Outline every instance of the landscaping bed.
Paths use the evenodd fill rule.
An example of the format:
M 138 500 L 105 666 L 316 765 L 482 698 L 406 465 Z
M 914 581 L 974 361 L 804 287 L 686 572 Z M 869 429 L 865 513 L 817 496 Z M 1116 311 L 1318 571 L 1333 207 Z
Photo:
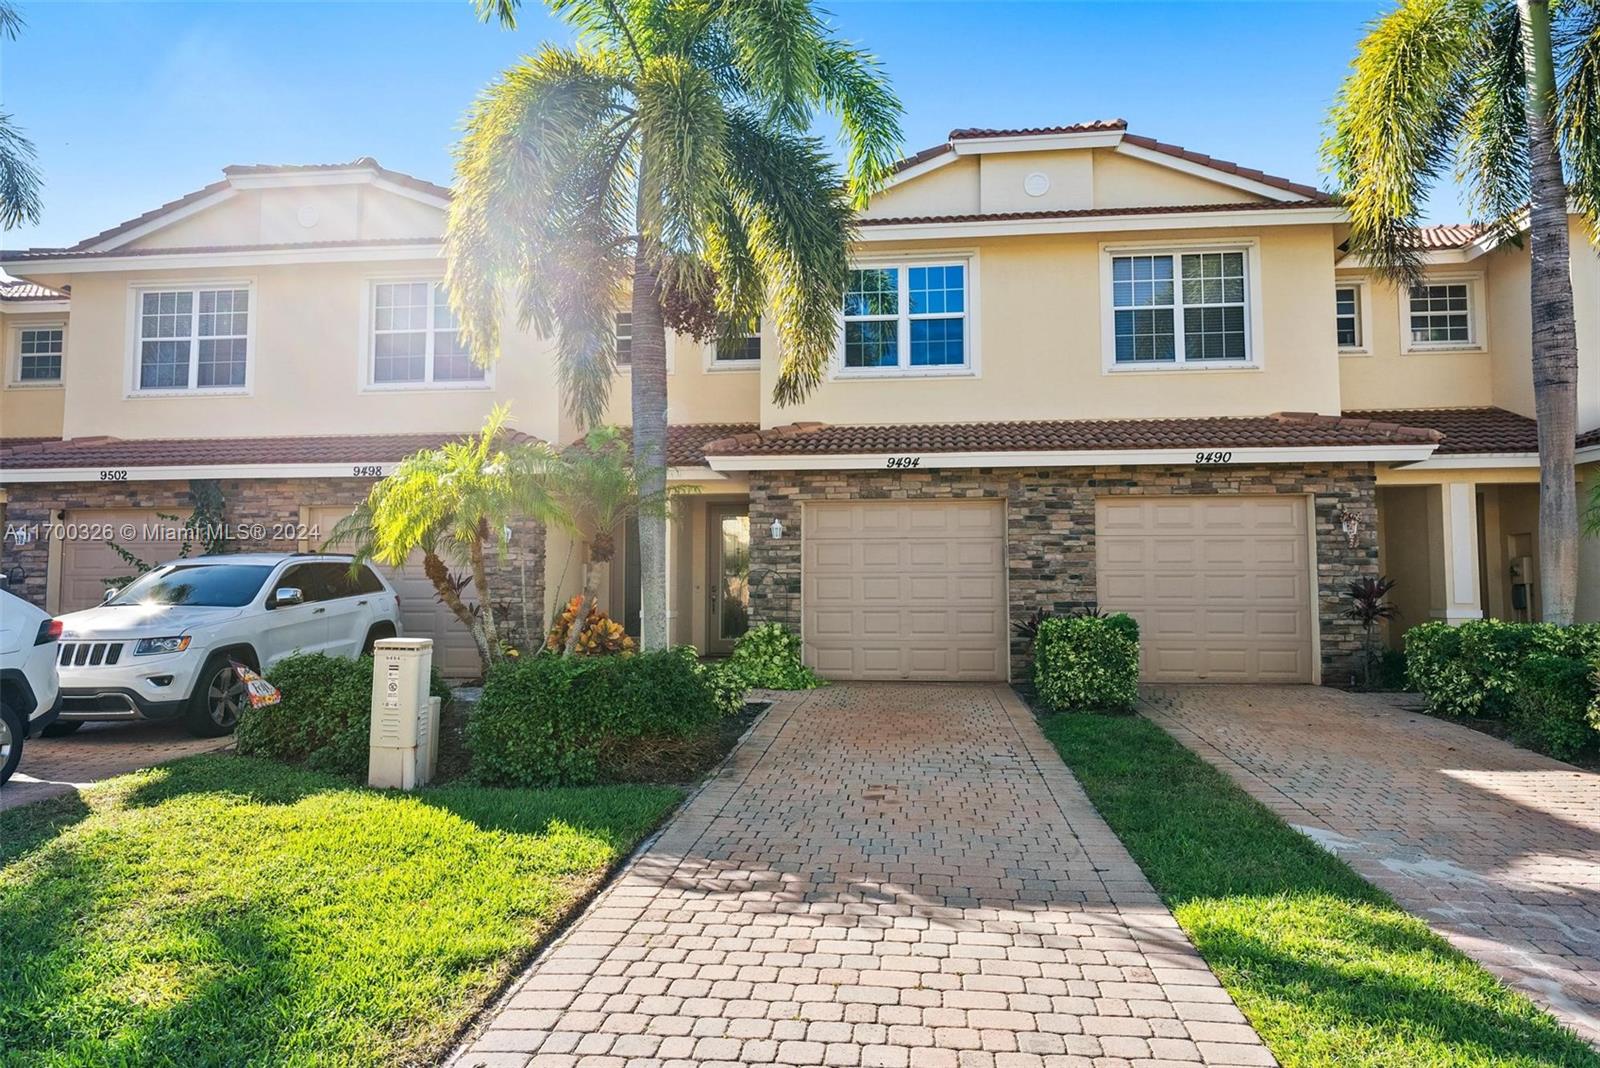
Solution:
M 1044 731 L 1218 977 L 1282 1064 L 1289 1066 L 1600 1066 L 1600 1054 L 1528 1000 L 1451 946 L 1340 861 L 1291 828 L 1144 717 L 1067 714 L 1043 717 Z
M 381 1065 L 429 1063 L 441 1055 L 489 998 L 683 796 L 679 788 L 629 785 L 554 789 L 496 789 L 452 785 L 406 794 L 368 790 L 339 777 L 231 755 L 205 755 L 109 781 L 77 797 L 61 798 L 0 812 L 0 1060 L 7 1065 Z

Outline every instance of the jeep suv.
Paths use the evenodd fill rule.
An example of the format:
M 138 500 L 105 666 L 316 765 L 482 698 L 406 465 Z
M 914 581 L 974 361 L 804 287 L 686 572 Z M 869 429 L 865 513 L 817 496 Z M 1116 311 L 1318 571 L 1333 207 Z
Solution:
M 58 664 L 62 691 L 62 712 L 51 733 L 68 733 L 86 720 L 182 719 L 192 734 L 217 737 L 232 732 L 249 698 L 230 663 L 234 660 L 262 673 L 291 653 L 322 653 L 353 658 L 370 651 L 375 640 L 400 635 L 398 602 L 394 590 L 377 572 L 347 556 L 319 554 L 238 554 L 177 559 L 143 574 L 96 608 L 64 615 Z

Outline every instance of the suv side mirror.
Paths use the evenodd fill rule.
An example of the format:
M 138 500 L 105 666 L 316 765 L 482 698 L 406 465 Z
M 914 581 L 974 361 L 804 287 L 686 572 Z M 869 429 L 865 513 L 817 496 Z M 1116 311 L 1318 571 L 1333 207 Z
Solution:
M 300 588 L 290 587 L 279 587 L 274 592 L 269 607 L 283 607 L 300 604 L 304 602 L 303 592 Z

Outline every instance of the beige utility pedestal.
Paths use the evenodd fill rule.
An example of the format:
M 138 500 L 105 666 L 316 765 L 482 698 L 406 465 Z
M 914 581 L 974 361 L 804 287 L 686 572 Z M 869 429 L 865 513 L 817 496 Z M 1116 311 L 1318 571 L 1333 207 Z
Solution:
M 375 642 L 368 782 L 372 787 L 410 789 L 427 784 L 436 768 L 439 712 L 439 699 L 430 697 L 432 639 L 389 638 Z

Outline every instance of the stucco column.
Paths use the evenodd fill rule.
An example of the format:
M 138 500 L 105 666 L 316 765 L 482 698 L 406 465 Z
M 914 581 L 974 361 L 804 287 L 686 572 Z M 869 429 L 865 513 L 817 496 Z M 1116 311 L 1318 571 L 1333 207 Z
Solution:
M 1431 606 L 1433 616 L 1453 624 L 1484 617 L 1479 563 L 1477 499 L 1476 484 L 1462 481 L 1446 483 L 1438 487 L 1440 535 L 1438 542 L 1442 549 L 1442 603 Z

